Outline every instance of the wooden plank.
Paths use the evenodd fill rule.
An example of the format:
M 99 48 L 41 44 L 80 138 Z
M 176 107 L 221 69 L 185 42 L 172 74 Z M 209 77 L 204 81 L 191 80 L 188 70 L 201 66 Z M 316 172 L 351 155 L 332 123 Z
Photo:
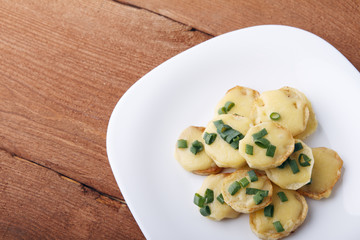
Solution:
M 209 38 L 204 34 L 192 31 L 191 28 L 144 10 L 138 9 L 107 0 L 66 0 L 58 1 L 38 0 L 34 1 L 22 0 L 0 0 L 0 148 L 45 166 L 107 194 L 122 198 L 115 182 L 107 158 L 105 144 L 107 123 L 114 106 L 125 91 L 142 76 L 160 63 L 182 51 Z
M 12 156 L 4 151 L 0 151 L 0 158 L 1 164 L 0 173 L 1 177 L 0 186 L 0 239 L 145 239 L 133 218 L 126 204 L 110 199 L 78 183 L 70 181 L 56 173 L 47 169 L 34 164 Z
M 165 16 L 188 25 L 212 35 L 217 35 L 238 29 L 255 25 L 270 24 L 275 24 L 288 25 L 301 28 L 309 31 L 323 38 L 332 44 L 350 60 L 359 71 L 360 69 L 360 56 L 358 52 L 360 44 L 360 1 L 355 0 L 337 1 L 320 0 L 318 1 L 307 0 L 303 1 L 293 0 L 266 1 L 260 0 L 245 1 L 211 0 L 197 0 L 199 1 L 185 0 L 178 1 L 170 0 L 119 0 L 117 1 L 141 7 Z

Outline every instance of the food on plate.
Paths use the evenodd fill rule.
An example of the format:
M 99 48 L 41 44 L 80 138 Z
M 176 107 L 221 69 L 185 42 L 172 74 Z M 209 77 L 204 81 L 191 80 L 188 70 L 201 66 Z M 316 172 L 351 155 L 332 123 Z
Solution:
M 259 97 L 259 93 L 255 90 L 248 88 L 240 86 L 236 86 L 227 91 L 224 97 L 220 100 L 215 109 L 215 116 L 223 114 L 233 114 L 235 113 L 242 116 L 249 117 L 253 102 Z
M 288 87 L 284 87 L 277 90 L 266 91 L 260 94 L 259 98 L 254 102 L 253 108 L 251 112 L 251 117 L 254 121 L 255 125 L 264 122 L 275 122 L 283 126 L 289 130 L 293 136 L 301 134 L 306 128 L 309 117 L 309 108 L 307 104 L 307 100 L 304 94 L 297 90 L 293 88 Z
M 203 183 L 201 187 L 197 192 L 194 197 L 194 202 L 200 209 L 200 213 L 204 216 L 217 221 L 221 220 L 225 218 L 234 218 L 238 217 L 240 213 L 234 210 L 224 202 L 223 195 L 222 197 L 221 190 L 222 185 L 224 178 L 230 174 L 228 173 L 222 173 L 214 175 L 210 175 L 205 178 Z
M 177 141 L 175 149 L 175 157 L 183 168 L 188 171 L 201 175 L 207 175 L 220 172 L 222 169 L 216 165 L 212 159 L 208 156 L 204 150 L 205 140 L 201 137 L 205 129 L 204 127 L 200 127 L 190 126 L 183 131 L 180 135 Z
M 245 169 L 241 169 L 232 173 L 223 180 L 223 184 L 221 190 L 224 200 L 228 205 L 232 207 L 235 211 L 243 213 L 248 213 L 256 211 L 267 206 L 271 201 L 273 190 L 272 185 L 269 179 L 263 174 L 257 171 Z
M 246 159 L 247 164 L 252 168 L 263 170 L 273 168 L 278 166 L 282 164 L 290 155 L 294 149 L 294 141 L 293 137 L 290 132 L 285 128 L 277 123 L 269 122 L 265 122 L 254 126 L 249 129 L 244 138 L 240 141 L 239 146 L 239 152 L 242 157 Z
M 318 200 L 324 198 L 328 198 L 330 195 L 334 186 L 340 177 L 341 175 L 341 170 L 343 162 L 339 155 L 335 151 L 328 148 L 322 147 L 317 148 L 313 148 L 312 150 L 315 161 L 312 173 L 311 180 L 310 184 L 308 184 L 299 189 L 298 192 L 310 198 Z
M 314 158 L 312 153 L 312 149 L 300 140 L 296 139 L 295 142 L 294 152 L 290 156 L 283 164 L 275 168 L 265 170 L 266 174 L 271 181 L 276 184 L 282 188 L 287 189 L 296 190 L 308 183 L 310 181 L 314 164 Z
M 297 92 L 301 93 L 306 100 L 307 101 L 307 105 L 309 109 L 309 117 L 305 130 L 301 133 L 295 136 L 294 137 L 294 138 L 304 140 L 314 132 L 316 131 L 318 124 L 313 108 L 311 103 L 304 94 L 299 91 Z
M 219 167 L 238 168 L 246 165 L 246 161 L 238 152 L 238 146 L 239 142 L 244 136 L 252 124 L 251 120 L 249 118 L 233 114 L 224 114 L 216 117 L 211 121 L 208 124 L 203 134 L 203 138 L 205 139 L 205 151 L 214 161 Z M 206 141 L 211 139 L 209 136 L 214 136 L 214 141 Z
M 255 235 L 262 239 L 279 239 L 287 236 L 298 228 L 304 221 L 307 215 L 308 209 L 307 203 L 304 197 L 296 191 L 283 189 L 273 184 L 273 195 L 271 204 L 264 208 L 256 212 L 250 213 L 249 220 L 250 226 Z

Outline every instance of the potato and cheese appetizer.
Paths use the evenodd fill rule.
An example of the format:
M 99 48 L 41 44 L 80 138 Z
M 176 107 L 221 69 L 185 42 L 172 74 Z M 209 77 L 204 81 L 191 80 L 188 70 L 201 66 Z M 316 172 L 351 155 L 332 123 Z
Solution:
M 247 163 L 250 167 L 255 169 L 264 170 L 276 167 L 282 164 L 290 155 L 294 149 L 294 140 L 290 132 L 286 129 L 280 125 L 272 122 L 265 122 L 250 128 L 244 138 L 240 141 L 239 146 L 239 153 L 245 158 Z
M 343 164 L 342 160 L 336 152 L 330 149 L 323 147 L 318 148 L 313 148 L 312 150 L 315 161 L 312 173 L 311 180 L 310 184 L 304 186 L 298 190 L 302 194 L 316 200 L 329 197 L 335 184 L 341 176 L 341 169 Z
M 250 116 L 250 112 L 254 101 L 258 98 L 259 94 L 257 91 L 249 88 L 239 86 L 235 86 L 235 87 L 228 90 L 224 97 L 220 100 L 216 107 L 215 112 L 215 116 L 217 116 L 221 114 L 229 114 L 227 113 L 233 114 L 235 113 L 242 116 L 248 117 Z
M 217 166 L 212 159 L 208 156 L 204 150 L 205 141 L 202 137 L 203 132 L 205 129 L 204 127 L 200 127 L 190 126 L 183 131 L 180 135 L 175 148 L 175 157 L 180 164 L 185 170 L 201 175 L 207 175 L 220 172 L 222 169 Z
M 258 210 L 265 207 L 271 202 L 271 198 L 273 193 L 272 185 L 269 179 L 263 174 L 257 171 L 244 169 L 240 169 L 232 173 L 223 180 L 223 185 L 221 191 L 224 199 L 227 204 L 232 207 L 235 211 L 243 213 L 250 213 Z
M 282 188 L 287 189 L 296 190 L 308 183 L 310 181 L 314 164 L 314 158 L 312 153 L 312 149 L 300 140 L 296 139 L 294 152 L 290 155 L 289 159 L 284 162 L 281 166 L 274 168 L 265 170 L 268 177 L 272 182 L 276 184 Z
M 239 168 L 246 165 L 245 159 L 239 154 L 238 149 L 237 151 L 239 142 L 244 136 L 252 124 L 251 120 L 249 118 L 233 114 L 224 114 L 216 117 L 211 121 L 208 124 L 204 132 L 203 137 L 205 140 L 205 151 L 214 161 L 219 167 Z
M 288 129 L 294 137 L 295 136 L 301 134 L 306 128 L 309 117 L 309 111 L 308 102 L 304 94 L 293 88 L 287 87 L 283 87 L 283 88 L 276 90 L 262 92 L 260 96 L 254 103 L 253 108 L 251 112 L 251 117 L 255 124 L 274 121 Z
M 234 218 L 238 217 L 240 213 L 237 212 L 225 203 L 223 197 L 221 193 L 221 189 L 224 178 L 230 173 L 220 173 L 222 174 L 210 175 L 205 178 L 203 183 L 201 187 L 197 192 L 194 197 L 194 203 L 200 207 L 200 213 L 204 216 L 208 217 L 210 219 L 214 220 L 219 221 L 225 218 Z
M 273 240 L 282 238 L 288 236 L 292 232 L 296 230 L 304 221 L 307 215 L 308 210 L 308 206 L 305 199 L 302 195 L 295 191 L 291 190 L 285 190 L 273 185 L 273 192 L 272 203 L 263 209 L 250 214 L 249 219 L 250 226 L 252 230 L 259 238 L 269 240 Z

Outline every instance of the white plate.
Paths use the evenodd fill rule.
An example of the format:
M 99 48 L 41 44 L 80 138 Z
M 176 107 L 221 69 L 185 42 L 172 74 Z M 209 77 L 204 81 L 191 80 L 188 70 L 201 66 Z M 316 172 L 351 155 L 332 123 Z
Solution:
M 312 147 L 325 146 L 336 150 L 344 161 L 343 176 L 337 184 L 331 197 L 320 201 L 308 200 L 309 212 L 305 223 L 287 239 L 311 239 L 315 236 L 325 239 L 359 239 L 360 215 L 360 161 L 359 157 L 360 117 L 360 74 L 342 54 L 322 39 L 308 32 L 295 28 L 283 26 L 266 25 L 248 28 L 228 33 L 212 39 L 190 49 L 165 62 L 144 76 L 125 93 L 116 106 L 110 119 L 107 135 L 107 150 L 110 163 L 117 182 L 133 215 L 147 239 L 258 239 L 250 230 L 247 214 L 243 214 L 238 219 L 215 222 L 201 216 L 193 202 L 193 195 L 200 186 L 204 177 L 186 172 L 173 157 L 174 147 L 179 134 L 185 128 L 190 125 L 205 126 L 212 118 L 215 106 L 227 90 L 238 84 L 261 91 L 279 88 L 283 86 L 295 87 L 305 93 L 312 103 L 319 122 L 319 129 L 306 142 Z

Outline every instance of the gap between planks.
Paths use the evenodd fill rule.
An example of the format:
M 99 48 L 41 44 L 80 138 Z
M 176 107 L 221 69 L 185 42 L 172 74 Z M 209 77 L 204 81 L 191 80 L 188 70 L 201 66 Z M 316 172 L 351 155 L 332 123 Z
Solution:
M 112 204 L 112 200 L 121 204 L 127 205 L 125 200 L 109 195 L 98 190 L 92 187 L 78 181 L 55 170 L 48 167 L 40 164 L 32 160 L 26 159 L 16 155 L 16 154 L 9 151 L 3 148 L 0 148 L 0 150 L 6 152 L 6 153 L 11 155 L 14 159 L 28 163 L 51 171 L 56 173 L 57 174 L 63 179 L 70 182 L 75 184 L 80 185 L 84 192 L 88 191 L 89 190 L 97 193 L 101 196 L 97 200 L 97 201 L 106 205 L 110 205 L 111 206 L 115 204 Z

